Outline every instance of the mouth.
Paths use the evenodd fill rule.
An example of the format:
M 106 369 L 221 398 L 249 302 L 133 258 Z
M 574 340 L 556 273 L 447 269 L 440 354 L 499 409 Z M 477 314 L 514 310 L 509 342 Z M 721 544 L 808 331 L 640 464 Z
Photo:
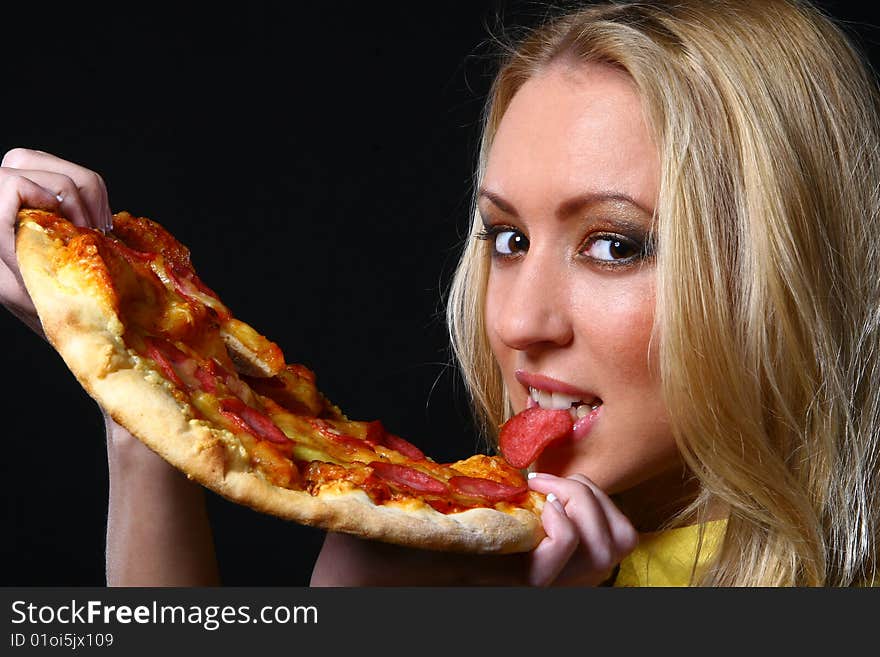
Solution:
M 515 377 L 528 391 L 529 395 L 527 403 L 527 408 L 539 407 L 547 410 L 558 410 L 569 409 L 574 423 L 586 417 L 595 411 L 603 404 L 603 400 L 597 395 L 591 392 L 580 390 L 564 382 L 543 375 L 531 373 L 521 370 L 516 370 Z
M 539 407 L 548 410 L 560 410 L 569 409 L 574 422 L 587 416 L 595 411 L 603 404 L 602 399 L 594 395 L 587 394 L 582 397 L 558 392 L 554 392 L 530 386 L 527 408 Z

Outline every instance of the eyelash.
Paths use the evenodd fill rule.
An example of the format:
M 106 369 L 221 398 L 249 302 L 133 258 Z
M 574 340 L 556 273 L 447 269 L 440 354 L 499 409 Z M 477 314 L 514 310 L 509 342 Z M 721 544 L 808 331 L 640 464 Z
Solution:
M 628 267 L 642 260 L 650 258 L 654 255 L 655 249 L 652 240 L 643 242 L 617 233 L 598 232 L 591 235 L 583 244 L 579 250 L 581 254 L 596 242 L 601 241 L 613 241 L 622 242 L 637 253 L 628 258 L 619 260 L 603 260 L 587 256 L 592 262 L 601 267 L 611 269 Z M 511 232 L 526 237 L 521 231 L 513 226 L 503 225 L 486 226 L 476 234 L 476 238 L 481 240 L 492 241 L 496 240 L 499 235 L 506 232 Z M 519 253 L 504 254 L 497 251 L 493 242 L 491 254 L 492 258 L 505 259 L 516 257 Z

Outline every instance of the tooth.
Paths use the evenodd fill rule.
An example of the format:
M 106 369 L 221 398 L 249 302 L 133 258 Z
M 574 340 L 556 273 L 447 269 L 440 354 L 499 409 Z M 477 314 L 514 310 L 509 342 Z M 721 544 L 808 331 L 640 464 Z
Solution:
M 576 414 L 579 419 L 587 416 L 591 412 L 592 408 L 586 405 L 581 405 L 576 408 Z
M 552 393 L 545 391 L 541 390 L 537 390 L 537 401 L 540 407 L 544 409 L 550 409 L 552 406 Z
M 574 403 L 580 401 L 579 398 L 569 395 L 554 392 L 552 395 L 551 408 L 555 410 L 558 409 L 567 409 Z

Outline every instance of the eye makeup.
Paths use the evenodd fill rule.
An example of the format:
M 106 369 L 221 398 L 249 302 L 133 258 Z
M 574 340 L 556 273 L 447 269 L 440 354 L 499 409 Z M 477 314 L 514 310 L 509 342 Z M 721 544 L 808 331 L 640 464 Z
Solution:
M 655 240 L 638 225 L 628 221 L 601 221 L 601 227 L 589 232 L 578 249 L 578 257 L 605 269 L 617 269 L 627 267 L 653 257 L 656 250 Z M 520 228 L 507 224 L 487 224 L 474 236 L 478 239 L 492 242 L 490 252 L 492 259 L 508 259 L 518 257 L 529 250 L 530 243 L 529 238 Z

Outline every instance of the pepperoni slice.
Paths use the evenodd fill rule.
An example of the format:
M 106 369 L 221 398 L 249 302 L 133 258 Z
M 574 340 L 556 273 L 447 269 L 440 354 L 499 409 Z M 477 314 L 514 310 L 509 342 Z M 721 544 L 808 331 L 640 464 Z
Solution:
M 145 336 L 144 341 L 148 349 L 152 348 L 166 357 L 166 358 L 175 363 L 180 363 L 190 358 L 185 353 L 166 340 L 159 338 L 149 336 Z
M 499 447 L 502 455 L 509 464 L 517 468 L 525 468 L 537 459 L 541 452 L 554 442 L 568 438 L 571 434 L 573 426 L 571 415 L 568 409 L 550 410 L 534 407 L 525 410 L 511 418 L 502 426 L 499 438 Z
M 177 292 L 182 296 L 192 301 L 211 307 L 221 319 L 228 319 L 232 316 L 219 299 L 218 295 L 204 284 L 193 271 L 170 261 L 164 271 L 171 280 Z M 204 299 L 198 297 L 196 293 L 200 293 L 214 299 L 217 304 L 206 304 Z
M 318 419 L 314 419 L 309 422 L 326 438 L 336 443 L 350 448 L 359 449 L 368 449 L 372 451 L 370 443 L 366 440 L 361 439 L 350 435 L 341 433 L 325 421 Z
M 136 250 L 129 247 L 117 240 L 114 240 L 109 242 L 109 243 L 116 251 L 130 262 L 135 263 L 147 264 L 157 257 L 155 253 Z
M 366 423 L 366 433 L 364 439 L 369 443 L 374 446 L 383 444 L 383 441 L 387 433 L 381 421 L 377 420 Z
M 180 388 L 185 389 L 187 388 L 174 368 L 173 363 L 179 363 L 188 358 L 185 354 L 166 341 L 150 337 L 145 337 L 144 340 L 148 356 L 159 366 L 166 378 Z
M 365 439 L 371 445 L 381 445 L 394 450 L 413 461 L 421 461 L 426 460 L 425 454 L 417 447 L 408 441 L 394 434 L 387 432 L 380 421 L 376 420 L 368 423 Z
M 199 386 L 202 390 L 211 394 L 217 395 L 218 391 L 218 384 L 222 382 L 237 398 L 246 403 L 251 397 L 246 385 L 233 374 L 227 371 L 214 360 L 210 359 L 197 366 L 194 372 L 194 376 L 198 381 Z
M 400 453 L 413 461 L 421 461 L 426 460 L 425 454 L 417 447 L 408 441 L 400 437 L 390 433 L 385 434 L 382 444 Z
M 410 467 L 386 462 L 372 462 L 368 464 L 377 476 L 391 483 L 397 484 L 418 492 L 440 495 L 447 493 L 447 485 L 425 473 Z
M 217 391 L 217 378 L 205 368 L 201 366 L 198 366 L 195 371 L 195 375 L 199 382 L 202 390 L 215 395 Z
M 279 429 L 269 417 L 236 398 L 229 397 L 220 400 L 220 412 L 240 428 L 260 438 L 279 444 L 286 444 L 290 442 L 286 435 Z
M 334 433 L 331 431 L 322 431 L 322 434 L 330 440 L 344 446 L 355 449 L 370 449 L 370 446 L 362 440 L 356 437 L 345 434 L 338 433 Z
M 449 479 L 449 483 L 453 490 L 461 494 L 481 497 L 492 503 L 512 500 L 522 495 L 528 491 L 528 486 L 519 487 L 480 478 L 465 476 L 454 476 Z

